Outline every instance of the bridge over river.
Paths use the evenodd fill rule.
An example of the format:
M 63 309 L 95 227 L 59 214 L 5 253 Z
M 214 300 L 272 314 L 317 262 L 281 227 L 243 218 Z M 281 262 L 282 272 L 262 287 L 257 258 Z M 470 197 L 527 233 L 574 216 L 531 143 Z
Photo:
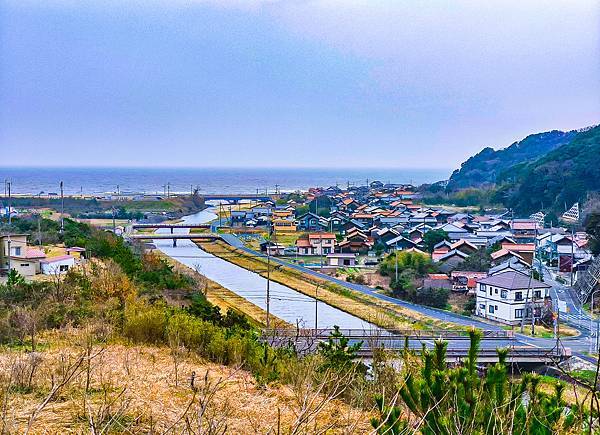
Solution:
M 372 358 L 375 350 L 382 350 L 390 352 L 399 352 L 405 350 L 407 345 L 413 351 L 421 351 L 422 347 L 433 348 L 435 340 L 443 340 L 447 342 L 446 359 L 449 363 L 464 361 L 468 356 L 470 344 L 470 338 L 468 332 L 463 330 L 393 330 L 371 329 L 338 329 L 352 343 L 362 342 L 362 347 L 356 354 L 362 358 Z M 478 363 L 485 364 L 492 364 L 499 361 L 497 348 L 509 348 L 507 363 L 537 365 L 552 364 L 571 357 L 571 350 L 560 345 L 551 347 L 536 347 L 525 345 L 517 340 L 512 331 L 498 330 L 479 330 L 482 334 L 478 356 Z M 333 329 L 271 329 L 262 331 L 262 339 L 274 346 L 286 346 L 292 344 L 300 352 L 308 353 L 316 351 L 318 343 L 328 340 L 331 336 Z

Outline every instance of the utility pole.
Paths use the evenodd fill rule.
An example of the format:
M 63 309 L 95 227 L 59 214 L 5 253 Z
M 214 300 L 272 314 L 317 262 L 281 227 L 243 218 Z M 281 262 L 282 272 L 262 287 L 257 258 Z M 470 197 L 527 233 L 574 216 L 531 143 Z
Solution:
M 270 327 L 270 244 L 271 246 L 270 233 L 267 242 L 267 272 L 266 295 L 266 326 L 268 330 Z
M 8 194 L 8 220 L 9 230 L 7 243 L 8 249 L 8 270 L 9 274 L 12 269 L 12 265 L 11 254 L 12 256 L 11 245 L 12 241 L 11 240 L 11 232 L 10 228 L 11 222 L 11 208 L 12 204 L 11 197 L 11 183 L 12 182 L 8 181 L 6 186 Z
M 315 335 L 316 335 L 318 328 L 318 289 L 320 284 L 317 284 L 316 288 L 315 289 L 315 325 L 314 323 Z
M 395 275 L 396 287 L 398 284 L 398 241 L 396 241 L 395 246 Z
M 7 184 L 5 188 L 7 189 L 8 195 L 8 225 L 10 226 L 12 222 L 12 205 L 11 186 L 11 181 L 7 181 Z
M 573 285 L 574 265 L 574 234 L 573 225 L 571 228 L 571 264 L 570 283 L 571 288 Z
M 60 183 L 61 204 L 61 224 L 60 233 L 63 234 L 64 232 L 64 184 L 62 180 Z

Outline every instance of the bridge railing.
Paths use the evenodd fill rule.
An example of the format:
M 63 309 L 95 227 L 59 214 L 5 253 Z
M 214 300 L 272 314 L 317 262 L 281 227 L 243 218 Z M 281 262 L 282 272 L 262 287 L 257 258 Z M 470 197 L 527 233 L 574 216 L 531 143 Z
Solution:
M 390 330 L 376 329 L 338 329 L 346 338 L 365 338 L 392 339 L 396 340 L 405 338 L 434 339 L 443 339 L 447 338 L 458 339 L 469 339 L 468 331 L 462 330 L 430 330 L 394 329 Z M 264 337 L 278 337 L 282 338 L 305 337 L 324 339 L 328 338 L 335 329 L 313 329 L 309 328 L 289 329 L 281 328 L 279 329 L 266 329 L 261 332 Z M 507 330 L 481 330 L 483 339 L 509 339 L 514 337 L 514 332 Z

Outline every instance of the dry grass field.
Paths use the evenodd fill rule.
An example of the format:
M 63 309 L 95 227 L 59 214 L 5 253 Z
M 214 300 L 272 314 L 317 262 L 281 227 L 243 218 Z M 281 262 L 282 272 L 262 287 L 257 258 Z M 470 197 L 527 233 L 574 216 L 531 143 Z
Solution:
M 205 362 L 194 354 L 182 350 L 176 357 L 172 349 L 165 347 L 131 346 L 119 343 L 86 345 L 85 336 L 79 331 L 62 331 L 60 338 L 53 337 L 51 345 L 43 351 L 29 354 L 14 350 L 3 350 L 0 354 L 0 433 L 58 434 L 75 433 L 193 433 L 197 434 L 296 433 L 370 433 L 369 414 L 350 407 L 335 398 L 306 393 L 301 385 L 258 385 L 251 374 L 243 370 Z

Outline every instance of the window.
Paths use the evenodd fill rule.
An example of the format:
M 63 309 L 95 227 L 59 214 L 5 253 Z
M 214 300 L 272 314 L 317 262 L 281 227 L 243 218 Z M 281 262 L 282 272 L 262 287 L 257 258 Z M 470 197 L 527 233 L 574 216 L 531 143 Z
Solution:
M 27 263 L 23 264 L 20 264 L 20 267 L 29 267 L 29 264 Z
M 487 288 L 486 290 L 486 285 L 484 284 L 480 284 L 480 291 L 485 292 L 486 292 Z
M 521 301 L 523 300 L 522 291 L 521 293 L 520 291 L 515 293 L 515 301 Z
M 495 288 L 494 290 L 495 294 L 498 294 L 498 288 Z
M 501 293 L 501 298 L 503 299 L 507 299 L 508 292 L 506 291 L 508 290 L 502 290 Z
M 494 306 L 491 305 L 487 308 L 489 308 L 489 312 L 493 314 L 495 309 Z
M 59 271 L 61 272 L 65 272 L 68 271 L 69 267 L 68 265 L 60 265 L 59 267 Z
M 523 309 L 515 309 L 515 318 L 522 318 L 523 316 Z
M 20 256 L 21 254 L 21 247 L 15 247 L 14 250 L 14 255 L 16 256 Z
M 485 310 L 485 304 L 480 304 L 479 307 L 481 310 Z
M 541 292 L 540 290 L 536 290 L 535 292 L 534 290 L 534 298 L 538 299 L 541 298 Z

